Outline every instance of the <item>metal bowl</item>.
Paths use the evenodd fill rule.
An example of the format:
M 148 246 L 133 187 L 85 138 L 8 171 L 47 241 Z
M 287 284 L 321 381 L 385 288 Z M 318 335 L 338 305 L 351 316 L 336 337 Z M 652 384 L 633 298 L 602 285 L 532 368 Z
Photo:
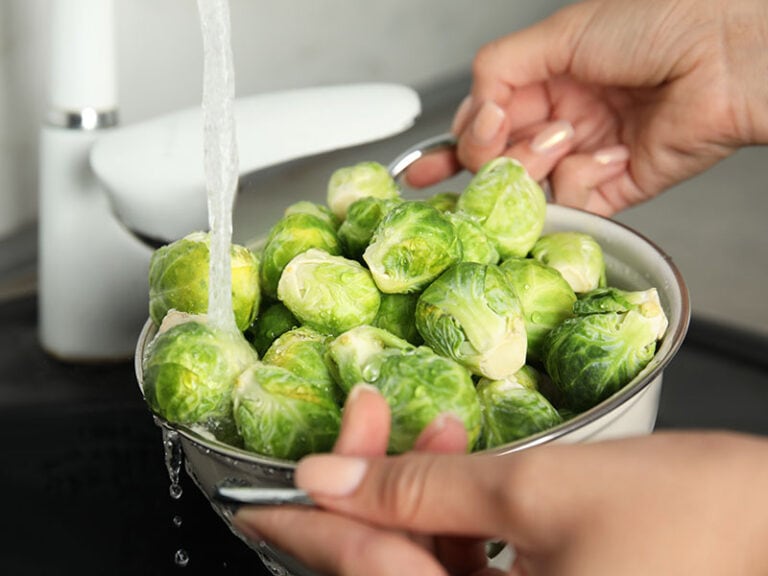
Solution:
M 574 443 L 648 434 L 654 429 L 660 396 L 663 370 L 676 354 L 686 334 L 690 316 L 688 293 L 683 278 L 669 256 L 651 241 L 632 229 L 615 221 L 580 210 L 549 204 L 547 210 L 544 233 L 556 231 L 578 231 L 592 235 L 603 247 L 609 284 L 621 288 L 638 290 L 656 287 L 669 322 L 668 330 L 652 360 L 640 374 L 624 387 L 598 405 L 559 425 L 543 432 L 489 451 L 494 454 L 506 454 L 551 442 Z M 231 529 L 231 510 L 213 499 L 217 484 L 229 481 L 272 487 L 288 487 L 293 485 L 294 462 L 265 457 L 215 441 L 188 427 L 171 424 L 155 416 L 155 420 L 164 431 L 166 440 L 179 441 L 184 456 L 186 471 Z M 293 559 L 265 544 L 253 544 L 242 538 L 257 551 L 266 565 L 276 574 L 311 574 Z M 398 178 L 415 160 L 436 149 L 452 145 L 451 137 L 439 136 L 418 144 L 401 155 L 390 166 L 391 173 Z M 146 347 L 157 332 L 157 327 L 148 319 L 139 337 L 135 357 L 136 377 L 141 388 L 143 383 L 142 365 Z

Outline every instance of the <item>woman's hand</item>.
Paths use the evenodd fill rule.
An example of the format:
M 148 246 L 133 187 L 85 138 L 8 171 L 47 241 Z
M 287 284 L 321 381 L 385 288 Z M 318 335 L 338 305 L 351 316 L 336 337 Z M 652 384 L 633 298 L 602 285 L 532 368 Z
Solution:
M 408 172 L 408 181 L 419 187 L 444 179 L 463 166 L 475 172 L 483 163 L 501 154 L 519 158 L 536 180 L 549 176 L 556 202 L 608 215 L 655 196 L 668 187 L 702 171 L 745 145 L 768 142 L 768 4 L 763 0 L 591 0 L 566 7 L 536 25 L 500 39 L 482 48 L 474 59 L 472 94 L 462 103 L 454 119 L 453 130 L 458 137 L 457 155 L 434 154 L 416 163 Z
M 385 401 L 372 388 L 361 388 L 349 404 L 336 455 L 309 456 L 298 465 L 295 484 L 308 491 L 321 508 L 243 508 L 236 514 L 236 527 L 253 538 L 264 538 L 322 573 L 373 576 L 394 575 L 499 574 L 486 566 L 482 540 L 499 538 L 513 544 L 518 557 L 511 574 L 564 576 L 717 574 L 730 576 L 768 574 L 768 440 L 726 433 L 672 433 L 592 444 L 542 446 L 506 456 L 450 454 L 465 446 L 464 430 L 454 418 L 442 418 L 426 429 L 419 442 L 419 452 L 397 457 L 384 457 L 389 414 Z

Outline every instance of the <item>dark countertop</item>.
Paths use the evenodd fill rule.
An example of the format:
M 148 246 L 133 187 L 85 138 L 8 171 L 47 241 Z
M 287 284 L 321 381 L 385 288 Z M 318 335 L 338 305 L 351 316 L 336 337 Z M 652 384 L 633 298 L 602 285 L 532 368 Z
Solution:
M 255 554 L 230 532 L 189 479 L 183 475 L 184 494 L 178 502 L 170 499 L 160 434 L 138 392 L 131 362 L 104 365 L 73 365 L 57 362 L 39 349 L 36 330 L 36 298 L 27 296 L 0 303 L 0 438 L 3 460 L 0 470 L 0 488 L 4 497 L 0 519 L 0 565 L 4 574 L 81 574 L 160 574 L 268 574 Z M 768 435 L 768 339 L 694 319 L 683 347 L 665 373 L 657 428 L 721 428 Z M 190 555 L 185 569 L 174 564 L 174 553 L 181 548 Z M 181 526 L 175 526 L 174 517 L 181 518 Z

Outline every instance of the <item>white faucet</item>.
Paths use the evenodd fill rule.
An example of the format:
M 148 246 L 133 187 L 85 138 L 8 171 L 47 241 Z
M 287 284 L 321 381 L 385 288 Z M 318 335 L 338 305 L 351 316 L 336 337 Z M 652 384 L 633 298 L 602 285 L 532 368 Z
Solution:
M 50 114 L 41 132 L 40 159 L 39 328 L 41 346 L 52 355 L 68 361 L 101 361 L 131 357 L 148 311 L 147 269 L 152 250 L 138 238 L 163 243 L 207 227 L 206 196 L 204 187 L 202 111 L 197 107 L 123 128 L 117 128 L 118 106 L 116 84 L 113 0 L 54 0 L 51 5 L 51 39 Z M 351 84 L 256 95 L 235 102 L 241 174 L 311 155 L 364 143 L 394 135 L 411 126 L 420 112 L 420 100 L 412 89 L 392 84 Z

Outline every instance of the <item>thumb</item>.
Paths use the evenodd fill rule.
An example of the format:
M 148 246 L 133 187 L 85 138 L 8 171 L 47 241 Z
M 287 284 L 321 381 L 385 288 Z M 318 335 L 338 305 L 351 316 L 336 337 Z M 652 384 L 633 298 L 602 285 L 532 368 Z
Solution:
M 409 453 L 398 457 L 363 458 L 334 455 L 310 456 L 301 461 L 296 470 L 295 481 L 297 486 L 309 492 L 316 503 L 325 508 L 346 514 L 380 526 L 430 534 L 455 535 L 478 538 L 502 537 L 517 543 L 527 544 L 557 523 L 556 512 L 549 510 L 544 516 L 538 513 L 537 506 L 547 499 L 535 497 L 538 476 L 548 474 L 546 467 L 528 465 L 531 456 L 523 454 L 501 458 L 497 456 Z M 546 518 L 547 526 L 541 525 L 540 517 Z

